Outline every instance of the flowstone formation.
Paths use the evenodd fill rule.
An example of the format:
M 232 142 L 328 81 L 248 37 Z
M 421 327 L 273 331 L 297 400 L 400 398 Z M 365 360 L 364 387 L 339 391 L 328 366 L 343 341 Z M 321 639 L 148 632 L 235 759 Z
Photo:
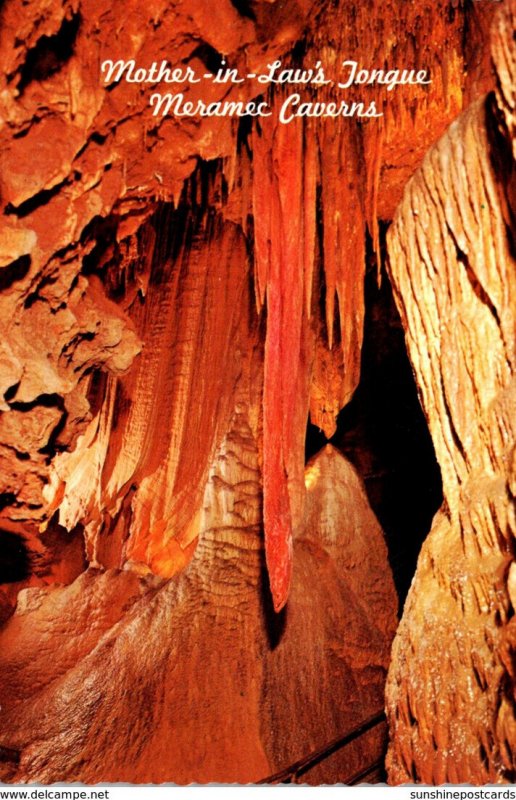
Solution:
M 345 726 L 357 725 L 383 708 L 383 687 L 395 625 L 393 584 L 383 575 L 387 558 L 382 532 L 369 507 L 359 477 L 342 455 L 328 446 L 306 469 L 308 516 L 304 533 L 293 543 L 297 567 L 286 617 L 274 624 L 272 607 L 263 605 L 260 589 L 265 579 L 261 535 L 261 487 L 256 440 L 256 418 L 245 390 L 239 397 L 228 432 L 213 465 L 206 489 L 201 523 L 204 531 L 191 564 L 175 579 L 164 580 L 151 575 L 140 577 L 131 571 L 89 569 L 68 587 L 22 591 L 17 610 L 0 634 L 3 682 L 0 692 L 4 730 L 9 732 L 9 748 L 20 754 L 18 765 L 10 764 L 6 776 L 16 782 L 97 781 L 162 782 L 251 782 L 263 779 L 339 736 Z M 305 778 L 310 782 L 335 782 L 382 757 L 386 729 L 374 730 Z
M 443 477 L 444 503 L 425 542 L 394 646 L 388 686 L 388 702 L 392 741 L 388 762 L 390 779 L 397 783 L 418 779 L 426 783 L 459 782 L 515 782 L 515 590 L 514 540 L 516 532 L 514 509 L 515 485 L 516 356 L 515 347 L 516 275 L 514 253 L 514 165 L 515 5 L 501 13 L 493 33 L 493 52 L 498 78 L 496 96 L 474 104 L 432 149 L 407 187 L 389 235 L 390 270 L 407 334 L 407 343 Z
M 497 67 L 497 100 L 480 99 L 495 85 L 488 38 L 497 5 L 450 2 L 376 5 L 308 0 L 233 2 L 116 0 L 105 10 L 92 0 L 5 0 L 0 11 L 1 110 L 0 326 L 0 546 L 5 554 L 0 585 L 1 769 L 10 781 L 253 781 L 268 777 L 381 711 L 397 605 L 384 537 L 350 461 L 330 445 L 305 466 L 307 416 L 330 439 L 361 378 L 366 263 L 385 259 L 380 222 L 389 223 L 402 199 L 388 238 L 390 273 L 423 405 L 442 472 L 446 503 L 425 548 L 394 651 L 389 693 L 390 779 L 507 779 L 511 724 L 510 611 L 505 576 L 511 551 L 506 457 L 511 445 L 509 394 L 514 273 L 508 239 L 514 196 L 508 171 L 514 80 L 510 4 L 498 15 L 492 47 Z M 432 83 L 409 86 L 354 86 L 348 100 L 374 102 L 380 118 L 297 118 L 284 125 L 277 116 L 292 86 L 206 83 L 181 86 L 190 101 L 267 100 L 274 115 L 258 120 L 153 116 L 146 84 L 103 80 L 105 60 L 166 61 L 184 71 L 215 72 L 224 62 L 244 74 L 266 73 L 274 61 L 309 70 L 320 60 L 332 79 L 345 58 L 370 67 L 427 70 Z M 461 713 L 465 757 L 455 773 L 446 734 L 434 733 L 431 689 L 440 630 L 426 626 L 427 661 L 406 658 L 406 641 L 417 647 L 418 603 L 435 594 L 424 559 L 445 576 L 438 580 L 448 638 L 463 630 L 468 604 L 454 603 L 467 570 L 457 554 L 469 525 L 484 560 L 478 581 L 488 599 L 495 592 L 499 635 L 480 647 L 483 621 L 454 660 L 448 648 L 457 694 L 466 696 L 477 669 L 484 710 L 505 697 L 493 723 Z M 339 781 L 382 759 L 386 730 L 380 726 L 306 775 L 311 782 Z M 335 102 L 336 85 L 305 86 L 306 101 Z M 420 693 L 408 713 L 406 695 L 417 671 Z M 495 369 L 483 361 L 487 342 Z

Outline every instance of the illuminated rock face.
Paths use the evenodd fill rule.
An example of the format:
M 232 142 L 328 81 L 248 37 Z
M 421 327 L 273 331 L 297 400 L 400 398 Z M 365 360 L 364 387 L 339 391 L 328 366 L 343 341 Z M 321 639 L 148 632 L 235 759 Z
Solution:
M 345 3 L 322 9 L 312 2 L 219 3 L 215 14 L 196 0 L 183 4 L 115 2 L 105 14 L 95 2 L 57 4 L 52 0 L 29 6 L 12 0 L 3 4 L 0 55 L 4 125 L 0 133 L 2 219 L 0 315 L 2 322 L 1 518 L 4 529 L 23 536 L 38 565 L 32 572 L 32 584 L 53 581 L 59 558 L 47 542 L 85 533 L 89 562 L 114 566 L 135 561 L 166 577 L 176 573 L 191 559 L 209 463 L 226 430 L 240 356 L 254 346 L 254 327 L 264 345 L 263 424 L 260 437 L 267 558 L 275 605 L 279 609 L 287 599 L 291 572 L 291 541 L 303 518 L 304 433 L 307 415 L 331 437 L 339 410 L 347 403 L 358 383 L 362 335 L 366 229 L 379 249 L 377 218 L 390 219 L 407 179 L 430 146 L 470 99 L 490 85 L 486 31 L 495 4 L 476 4 L 466 10 L 451 3 L 410 5 L 402 18 L 397 4 L 382 4 L 375 12 Z M 303 66 L 310 69 L 321 59 L 328 76 L 343 80 L 340 58 L 401 69 L 412 66 L 431 71 L 432 85 L 367 88 L 369 98 L 386 114 L 379 119 L 296 120 L 285 126 L 268 116 L 249 132 L 229 118 L 184 119 L 153 117 L 146 86 L 124 80 L 105 89 L 100 64 L 120 58 L 147 67 L 161 57 L 200 73 L 219 64 L 221 52 L 241 74 L 270 72 L 267 65 L 282 57 L 286 66 L 295 42 L 305 51 Z M 182 87 L 191 99 L 219 100 L 228 93 L 228 85 L 206 82 Z M 71 580 L 82 568 L 78 552 L 57 570 L 61 579 Z M 257 94 L 256 82 L 230 86 L 229 99 Z M 291 85 L 273 91 L 270 104 L 276 115 Z M 346 99 L 356 100 L 365 87 L 354 85 Z M 321 99 L 335 100 L 333 89 L 322 87 Z M 431 43 L 421 34 L 432 29 Z
M 514 62 L 507 61 L 515 18 L 507 7 L 494 33 L 494 55 L 500 81 L 497 100 L 477 103 L 455 122 L 429 155 L 407 188 L 389 235 L 390 271 L 407 335 L 407 344 L 442 474 L 445 502 L 424 545 L 394 646 L 388 686 L 388 704 L 392 742 L 388 759 L 389 777 L 394 783 L 417 779 L 426 783 L 514 781 L 515 773 L 514 577 L 514 543 L 516 524 L 514 515 L 516 390 L 515 365 L 516 270 L 510 232 L 512 143 Z
M 395 624 L 396 595 L 386 569 L 387 555 L 382 532 L 370 509 L 359 477 L 343 456 L 329 446 L 307 466 L 307 518 L 304 533 L 293 543 L 296 562 L 291 599 L 284 616 L 275 620 L 271 605 L 263 603 L 264 557 L 261 529 L 261 484 L 256 441 L 256 414 L 248 404 L 249 386 L 240 395 L 227 435 L 211 469 L 202 511 L 203 533 L 193 560 L 183 573 L 170 581 L 119 570 L 88 570 L 68 587 L 24 590 L 18 608 L 0 635 L 0 660 L 3 678 L 0 699 L 9 748 L 21 750 L 21 761 L 11 780 L 52 782 L 58 780 L 156 782 L 248 782 L 265 778 L 322 746 L 383 708 L 383 688 Z M 372 731 L 305 777 L 309 781 L 337 781 L 382 756 L 385 728 Z
M 492 86 L 487 35 L 496 4 L 447 2 L 400 4 L 322 3 L 309 0 L 169 3 L 114 0 L 106 12 L 95 2 L 5 0 L 0 11 L 1 153 L 0 325 L 0 524 L 9 582 L 0 586 L 5 742 L 23 754 L 7 777 L 22 780 L 255 780 L 320 746 L 382 706 L 382 687 L 395 620 L 395 599 L 382 537 L 354 472 L 334 450 L 323 451 L 304 475 L 306 415 L 330 437 L 360 378 L 363 314 L 367 236 L 380 258 L 378 218 L 389 221 L 422 157 L 463 109 Z M 466 711 L 458 718 L 473 731 L 460 776 L 500 775 L 510 730 L 508 706 L 492 711 L 498 686 L 509 704 L 510 643 L 507 533 L 491 546 L 488 511 L 509 531 L 506 453 L 511 440 L 509 411 L 511 267 L 503 226 L 514 190 L 489 176 L 482 105 L 475 105 L 430 158 L 406 194 L 390 237 L 391 273 L 419 386 L 444 478 L 448 517 L 439 517 L 425 553 L 447 525 L 446 544 L 436 553 L 448 638 L 465 624 L 452 598 L 465 574 L 457 545 L 468 526 L 477 531 L 486 593 L 495 592 L 499 617 L 485 600 L 500 637 L 482 649 L 475 638 L 448 665 L 464 698 L 476 673 L 491 676 L 481 701 L 492 722 L 480 729 Z M 127 81 L 105 88 L 98 68 L 104 59 L 131 58 L 146 66 L 163 57 L 201 72 L 220 63 L 221 54 L 242 73 L 263 72 L 278 57 L 294 63 L 302 51 L 306 68 L 322 58 L 330 73 L 342 56 L 364 64 L 429 69 L 431 86 L 367 89 L 384 116 L 365 123 L 346 118 L 236 127 L 230 119 L 181 120 L 151 116 L 147 92 Z M 449 777 L 447 733 L 438 738 L 433 721 L 432 679 L 419 690 L 417 705 L 424 746 L 415 742 L 406 684 L 425 669 L 406 657 L 405 644 L 418 645 L 419 598 L 435 596 L 423 556 L 395 651 L 389 699 L 393 740 L 390 759 L 391 780 L 427 776 L 437 748 L 435 775 Z M 310 774 L 313 781 L 340 780 L 382 752 L 379 732 Z M 494 44 L 499 71 L 499 106 L 511 120 L 510 17 Z M 220 100 L 229 87 L 212 83 L 188 88 L 190 99 Z M 425 263 L 446 274 L 449 298 L 437 279 L 426 278 L 419 297 L 411 291 Z M 226 95 L 250 99 L 257 89 L 248 81 Z M 430 637 L 427 662 L 433 680 L 438 644 Z M 486 342 L 497 362 L 494 370 L 480 359 Z M 418 247 L 434 232 L 428 255 L 415 253 L 414 228 Z M 453 195 L 458 185 L 473 203 L 473 212 Z M 270 93 L 276 114 L 289 90 Z M 434 214 L 421 230 L 411 214 Z M 452 340 L 440 346 L 443 322 L 450 326 Z M 469 156 L 448 162 L 465 141 Z M 490 560 L 504 575 L 495 583 Z

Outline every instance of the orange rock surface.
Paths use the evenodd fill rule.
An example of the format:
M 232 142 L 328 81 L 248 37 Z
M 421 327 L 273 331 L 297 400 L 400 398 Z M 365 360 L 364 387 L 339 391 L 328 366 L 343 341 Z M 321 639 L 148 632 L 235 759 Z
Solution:
M 5 0 L 0 9 L 0 541 L 8 549 L 12 575 L 0 586 L 1 748 L 20 753 L 4 767 L 6 780 L 250 781 L 264 778 L 340 734 L 380 708 L 397 605 L 383 537 L 354 469 L 336 450 L 325 448 L 304 470 L 307 417 L 330 438 L 361 377 L 366 254 L 383 259 L 379 221 L 395 218 L 388 237 L 389 268 L 423 405 L 443 476 L 445 503 L 425 546 L 395 646 L 389 686 L 390 780 L 507 780 L 513 773 L 512 557 L 513 423 L 510 386 L 514 364 L 514 265 L 508 239 L 515 197 L 510 144 L 514 131 L 513 3 L 505 2 L 492 41 L 494 72 L 488 35 L 498 4 L 444 1 L 407 4 L 303 0 L 236 2 L 114 0 L 107 9 L 92 0 Z M 103 85 L 102 62 L 130 58 L 144 67 L 162 59 L 200 73 L 217 70 L 223 59 L 243 74 L 264 72 L 278 58 L 287 66 L 311 69 L 320 60 L 335 79 L 343 59 L 378 68 L 429 70 L 431 85 L 355 87 L 346 97 L 351 103 L 366 95 L 383 115 L 369 120 L 301 118 L 284 125 L 277 118 L 291 86 L 273 86 L 264 93 L 274 114 L 259 121 L 152 116 L 148 86 L 122 80 Z M 341 780 L 382 755 L 383 732 L 378 729 L 307 776 L 312 782 Z M 210 82 L 182 87 L 189 101 L 250 100 L 264 90 L 248 79 L 232 86 Z M 303 95 L 309 102 L 342 100 L 334 85 L 308 86 Z M 446 691 L 441 699 L 440 636 L 447 644 Z M 484 95 L 496 85 L 496 101 Z
M 303 533 L 294 543 L 296 565 L 291 598 L 283 617 L 277 619 L 260 591 L 264 578 L 264 555 L 261 534 L 261 484 L 256 437 L 256 414 L 249 405 L 250 386 L 241 390 L 228 432 L 212 466 L 203 504 L 201 540 L 189 567 L 174 579 L 165 580 L 131 571 L 89 569 L 68 587 L 23 590 L 17 610 L 0 634 L 1 702 L 5 744 L 22 755 L 7 777 L 14 782 L 38 781 L 223 782 L 247 782 L 262 779 L 315 750 L 383 708 L 383 688 L 395 623 L 395 590 L 386 570 L 387 555 L 382 532 L 370 509 L 357 473 L 339 453 L 328 446 L 306 469 L 308 515 Z M 382 757 L 384 728 L 345 749 L 340 758 L 304 777 L 310 782 L 337 781 L 359 769 L 365 760 Z
M 389 778 L 394 782 L 417 780 L 431 784 L 513 782 L 515 774 L 514 574 L 514 543 L 516 524 L 514 513 L 516 392 L 515 375 L 516 270 L 510 230 L 510 192 L 514 98 L 514 50 L 507 49 L 514 26 L 514 5 L 508 5 L 499 17 L 493 36 L 495 61 L 500 82 L 496 100 L 479 101 L 460 117 L 431 151 L 408 186 L 389 235 L 390 271 L 407 333 L 407 344 L 443 477 L 444 504 L 425 543 L 394 646 L 387 693 L 392 742 L 388 758 Z
M 129 558 L 168 576 L 185 565 L 199 531 L 195 521 L 212 451 L 222 438 L 235 376 L 230 368 L 221 372 L 218 359 L 238 359 L 238 347 L 225 351 L 236 332 L 220 330 L 225 305 L 246 307 L 250 276 L 265 325 L 265 365 L 263 438 L 264 516 L 273 594 L 278 609 L 287 599 L 290 569 L 289 543 L 302 515 L 305 411 L 330 437 L 337 415 L 358 384 L 363 317 L 363 285 L 366 226 L 377 243 L 377 217 L 391 216 L 405 181 L 427 149 L 474 94 L 490 83 L 482 37 L 492 14 L 492 3 L 467 9 L 420 4 L 399 15 L 397 4 L 385 3 L 372 14 L 344 3 L 320 10 L 311 2 L 254 3 L 251 12 L 240 14 L 230 1 L 218 5 L 217 19 L 195 0 L 168 10 L 158 4 L 113 4 L 105 15 L 94 2 L 80 5 L 43 0 L 35 7 L 10 0 L 3 6 L 0 53 L 4 125 L 1 130 L 3 290 L 0 295 L 3 343 L 4 416 L 33 404 L 46 444 L 26 438 L 25 424 L 16 433 L 19 457 L 5 444 L 1 452 L 4 525 L 30 539 L 30 549 L 40 548 L 38 528 L 58 524 L 69 531 L 79 525 L 86 529 L 89 556 L 109 550 L 109 564 L 120 566 Z M 360 124 L 357 119 L 317 120 L 278 126 L 273 116 L 243 144 L 231 118 L 182 119 L 152 116 L 146 93 L 124 80 L 105 89 L 99 65 L 106 59 L 129 58 L 146 65 L 161 57 L 201 70 L 222 52 L 233 67 L 259 73 L 297 42 L 304 42 L 306 67 L 322 59 L 330 77 L 338 77 L 337 54 L 372 64 L 425 67 L 432 75 L 432 87 L 367 87 L 386 116 Z M 209 262 L 221 264 L 221 283 L 215 271 L 198 285 L 195 277 Z M 227 86 L 203 83 L 206 101 L 220 99 Z M 161 320 L 176 306 L 183 308 L 171 329 Z M 190 446 L 201 419 L 209 419 L 197 448 Z M 253 91 L 252 82 L 231 87 L 233 98 Z M 277 88 L 271 100 L 276 114 L 286 89 Z M 156 425 L 168 418 L 173 424 L 161 438 Z M 275 376 L 276 356 L 291 372 Z M 193 83 L 186 92 L 194 101 L 201 89 Z M 432 43 L 422 37 L 421 29 L 433 29 Z M 127 379 L 121 377 L 144 347 Z M 190 309 L 188 284 L 198 298 Z M 209 307 L 212 320 L 198 327 Z M 323 235 L 316 230 L 320 206 Z M 121 542 L 113 547 L 113 529 Z

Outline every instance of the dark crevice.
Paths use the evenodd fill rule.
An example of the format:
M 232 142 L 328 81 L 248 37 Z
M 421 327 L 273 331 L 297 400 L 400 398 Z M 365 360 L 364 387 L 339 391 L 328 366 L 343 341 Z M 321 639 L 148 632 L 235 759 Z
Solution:
M 76 577 L 87 569 L 87 564 L 84 551 L 84 528 L 82 524 L 78 524 L 70 530 L 59 524 L 59 515 L 57 511 L 49 521 L 45 530 L 39 537 L 44 550 L 31 553 L 32 574 L 41 579 L 48 579 L 56 565 L 65 566 L 69 575 L 65 582 L 70 582 Z
M 0 495 L 0 511 L 12 505 L 16 502 L 16 495 L 12 492 L 2 492 Z
M 55 408 L 61 411 L 61 416 L 51 433 L 47 444 L 38 451 L 43 455 L 53 457 L 58 451 L 64 449 L 58 447 L 57 440 L 65 425 L 68 415 L 64 404 L 64 400 L 59 394 L 44 394 L 40 395 L 32 401 L 28 402 L 19 402 L 14 401 L 10 402 L 10 408 L 15 411 L 29 412 L 37 408 Z M 16 457 L 20 460 L 25 461 L 31 458 L 30 454 L 22 451 L 15 450 Z
M 39 115 L 35 114 L 30 120 L 23 123 L 24 127 L 12 133 L 13 139 L 17 140 L 25 138 L 33 128 L 41 122 L 42 116 L 37 116 Z
M 17 449 L 14 445 L 3 442 L 2 444 L 2 448 L 9 451 L 13 453 L 15 458 L 20 461 L 27 461 L 31 458 L 30 453 Z M 5 495 L 11 495 L 8 491 Z
M 333 444 L 333 439 L 334 437 L 328 440 L 323 431 L 311 423 L 310 416 L 308 419 L 305 446 L 305 464 L 329 442 Z
M 47 286 L 54 285 L 57 281 L 57 275 L 48 275 L 43 278 L 38 284 L 36 289 L 28 294 L 24 302 L 24 308 L 29 309 L 38 301 L 46 302 L 45 298 L 41 297 L 40 292 Z
M 63 348 L 60 357 L 70 363 L 72 360 L 76 350 L 81 343 L 95 340 L 95 332 L 91 331 L 79 331 Z
M 508 245 L 512 258 L 516 260 L 516 187 L 515 174 L 516 168 L 512 154 L 511 135 L 507 129 L 506 120 L 497 105 L 495 94 L 491 92 L 486 101 L 486 128 L 489 146 L 490 161 L 499 184 L 504 190 L 500 194 L 500 200 L 503 196 L 502 211 L 504 215 L 505 226 Z
M 28 255 L 23 255 L 0 270 L 0 291 L 3 291 L 11 287 L 16 281 L 21 280 L 26 277 L 31 265 L 31 257 Z
M 64 187 L 70 184 L 70 179 L 68 177 L 51 188 L 42 190 L 35 195 L 22 202 L 17 207 L 10 203 L 5 207 L 5 215 L 14 215 L 19 218 L 23 218 L 34 212 L 40 207 L 48 203 L 53 197 L 57 196 Z
M 253 4 L 252 0 L 230 0 L 231 3 L 240 15 L 253 21 L 256 21 L 256 16 L 253 9 Z
M 20 385 L 20 384 L 19 380 L 18 382 L 14 384 L 7 389 L 4 394 L 4 400 L 8 403 L 10 403 L 14 398 L 15 397 L 17 392 Z
M 89 146 L 89 145 L 93 143 L 101 147 L 105 142 L 108 136 L 108 133 L 102 135 L 99 131 L 95 131 L 91 134 L 90 134 L 80 149 L 76 152 L 75 157 L 75 162 L 82 156 Z
M 461 438 L 455 424 L 455 416 L 449 402 L 445 387 L 443 386 L 442 395 L 447 419 L 449 424 L 449 428 L 454 444 L 465 463 L 467 463 L 467 455 Z M 457 476 L 460 482 L 460 475 Z
M 90 413 L 94 418 L 100 411 L 106 396 L 108 377 L 106 373 L 98 369 L 94 369 L 88 377 L 89 383 L 86 397 L 90 407 Z
M 57 408 L 64 411 L 64 405 L 63 398 L 59 395 L 54 393 L 52 394 L 41 394 L 33 400 L 29 402 L 11 402 L 10 405 L 11 409 L 26 412 L 38 407 L 53 408 Z
M 287 624 L 288 604 L 279 613 L 274 610 L 270 588 L 268 571 L 266 566 L 265 553 L 266 552 L 262 551 L 261 588 L 260 595 L 262 603 L 262 612 L 264 624 L 270 650 L 274 651 L 281 641 Z
M 248 159 L 252 161 L 252 157 L 253 155 L 251 141 L 253 126 L 253 119 L 250 117 L 241 117 L 238 122 L 237 139 L 237 150 L 239 155 L 244 151 Z
M 291 61 L 293 66 L 298 66 L 302 68 L 305 62 L 307 55 L 308 47 L 306 39 L 299 39 L 295 44 L 291 52 Z
M 190 56 L 190 58 L 198 58 L 210 73 L 215 74 L 223 65 L 224 57 L 217 50 L 207 43 L 203 41 L 202 43 L 197 46 Z
M 18 91 L 22 94 L 28 85 L 34 81 L 44 81 L 60 70 L 71 57 L 74 51 L 75 43 L 81 20 L 80 15 L 76 14 L 69 20 L 64 20 L 58 32 L 50 36 L 43 35 L 32 49 L 28 51 L 26 59 L 20 71 L 20 76 L 17 86 Z
M 97 131 L 94 131 L 89 138 L 89 141 L 100 146 L 104 144 L 107 138 L 107 134 L 104 134 L 104 135 Z
M 433 517 L 442 502 L 442 488 L 441 477 L 428 427 L 419 402 L 416 385 L 406 349 L 402 325 L 393 299 L 392 290 L 387 274 L 383 272 L 381 286 L 377 286 L 376 265 L 371 258 L 365 284 L 366 309 L 360 383 L 351 401 L 340 413 L 337 422 L 337 431 L 329 442 L 341 451 L 354 465 L 362 476 L 371 506 L 384 530 L 389 551 L 389 557 L 400 602 L 404 601 L 414 573 L 420 548 L 429 531 Z M 309 423 L 306 444 L 307 460 L 327 443 L 324 433 Z
M 60 418 L 50 434 L 47 444 L 38 451 L 40 453 L 48 457 L 49 461 L 58 453 L 68 449 L 67 447 L 59 444 L 59 436 L 63 431 L 68 420 L 68 411 L 63 410 Z
M 115 397 L 113 415 L 111 428 L 112 434 L 115 434 L 119 427 L 121 421 L 125 419 L 130 412 L 131 406 L 131 400 L 122 382 L 118 380 L 115 391 Z
M 84 229 L 81 235 L 81 244 L 85 244 L 93 240 L 95 244 L 89 253 L 82 259 L 82 274 L 87 276 L 97 274 L 105 283 L 106 272 L 108 264 L 116 260 L 119 252 L 119 246 L 117 241 L 118 217 L 114 215 L 106 217 L 95 216 Z
M 500 322 L 497 310 L 487 293 L 481 284 L 470 264 L 467 256 L 458 245 L 454 237 L 457 256 L 457 260 L 464 268 L 471 286 L 475 294 L 480 301 L 490 312 L 494 318 L 498 327 L 500 327 Z
M 0 529 L 0 584 L 17 583 L 27 579 L 31 573 L 31 567 L 30 556 L 24 537 L 6 530 Z

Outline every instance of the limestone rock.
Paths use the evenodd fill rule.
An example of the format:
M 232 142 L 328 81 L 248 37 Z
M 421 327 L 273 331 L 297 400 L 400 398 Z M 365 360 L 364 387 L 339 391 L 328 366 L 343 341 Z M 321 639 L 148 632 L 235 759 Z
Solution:
M 211 469 L 202 511 L 203 533 L 191 564 L 180 575 L 167 581 L 130 570 L 88 570 L 68 587 L 25 590 L 16 611 L 0 635 L 0 661 L 3 678 L 0 695 L 3 736 L 10 749 L 21 753 L 20 763 L 9 779 L 16 781 L 52 781 L 209 782 L 247 782 L 262 779 L 306 755 L 383 707 L 383 686 L 396 619 L 396 595 L 389 575 L 383 534 L 368 505 L 361 482 L 350 464 L 331 447 L 316 457 L 307 469 L 308 513 L 304 534 L 294 544 L 296 559 L 292 597 L 282 619 L 276 618 L 264 589 L 264 556 L 261 529 L 261 482 L 256 441 L 256 419 L 242 390 L 228 433 Z M 328 766 L 319 766 L 303 780 L 335 782 L 362 766 L 364 759 L 381 757 L 385 728 L 350 746 Z
M 0 9 L 0 546 L 17 567 L 0 592 L 3 729 L 7 747 L 22 753 L 8 769 L 8 780 L 249 780 L 264 777 L 340 733 L 380 703 L 394 621 L 394 596 L 382 538 L 354 472 L 334 451 L 325 451 L 303 472 L 307 415 L 329 435 L 360 380 L 366 251 L 382 256 L 379 220 L 390 221 L 408 179 L 452 122 L 408 189 L 390 235 L 390 267 L 419 389 L 443 473 L 446 502 L 423 553 L 396 647 L 390 682 L 391 779 L 509 779 L 513 774 L 513 516 L 513 467 L 514 265 L 507 234 L 515 213 L 514 172 L 508 153 L 514 128 L 513 1 L 504 4 L 493 36 L 494 83 L 487 32 L 499 4 L 447 1 L 402 4 L 304 0 L 236 2 L 114 0 L 106 10 L 93 0 L 4 0 Z M 368 120 L 299 118 L 287 126 L 277 120 L 289 86 L 273 86 L 268 94 L 274 115 L 250 126 L 222 117 L 187 119 L 152 115 L 147 89 L 123 78 L 105 84 L 101 64 L 123 58 L 147 67 L 158 58 L 202 72 L 218 68 L 223 57 L 243 74 L 264 72 L 275 60 L 309 69 L 320 59 L 336 79 L 342 54 L 363 66 L 428 69 L 432 83 L 414 87 L 354 86 L 347 101 L 372 100 L 383 116 Z M 191 101 L 248 100 L 264 88 L 246 80 L 245 86 L 213 83 L 183 87 Z M 373 732 L 350 756 L 311 778 L 336 780 L 382 748 L 381 733 Z M 343 100 L 333 85 L 306 89 L 307 102 Z M 446 644 L 446 687 L 442 689 L 439 635 Z M 475 102 L 495 86 L 497 99 Z M 278 617 L 267 606 L 269 583 Z
M 387 763 L 391 782 L 415 780 L 433 784 L 445 782 L 513 782 L 515 774 L 514 614 L 509 577 L 512 573 L 516 527 L 514 512 L 514 462 L 516 406 L 515 353 L 516 268 L 507 221 L 508 181 L 513 167 L 508 129 L 498 131 L 496 111 L 490 99 L 473 105 L 428 154 L 421 169 L 408 185 L 389 237 L 390 270 L 407 338 L 407 344 L 442 473 L 445 502 L 424 545 L 394 646 L 388 686 L 388 705 L 392 739 Z M 495 37 L 508 33 L 511 3 L 501 14 Z M 515 58 L 512 42 L 504 38 L 507 58 Z M 501 83 L 507 92 L 507 72 L 500 71 Z
M 446 125 L 488 82 L 484 36 L 495 4 L 464 6 L 444 0 L 438 5 L 411 5 L 400 17 L 398 3 L 386 2 L 372 14 L 343 2 L 324 7 L 311 1 L 220 3 L 212 14 L 200 0 L 169 4 L 116 1 L 105 14 L 94 3 L 6 0 L 1 12 L 2 187 L 0 309 L 2 324 L 1 410 L 9 414 L 12 403 L 39 404 L 38 397 L 49 394 L 62 416 L 44 456 L 19 440 L 17 450 L 30 456 L 22 466 L 11 451 L 2 452 L 3 520 L 29 526 L 31 538 L 58 511 L 64 526 L 85 526 L 92 563 L 105 550 L 113 567 L 135 559 L 162 573 L 183 567 L 191 556 L 180 544 L 192 543 L 199 531 L 196 520 L 210 458 L 227 428 L 226 401 L 233 389 L 234 371 L 200 387 L 205 418 L 216 416 L 212 434 L 192 460 L 190 444 L 197 386 L 186 392 L 187 375 L 201 375 L 203 335 L 187 343 L 168 341 L 149 311 L 169 313 L 155 301 L 158 285 L 172 305 L 193 292 L 212 308 L 249 307 L 251 287 L 264 324 L 259 335 L 265 342 L 264 423 L 261 450 L 265 488 L 264 511 L 273 589 L 278 609 L 288 597 L 291 539 L 302 518 L 305 414 L 331 434 L 339 411 L 353 394 L 359 375 L 363 317 L 363 284 L 366 229 L 378 247 L 378 217 L 390 217 L 405 181 Z M 412 63 L 431 72 L 431 87 L 353 87 L 349 100 L 357 100 L 363 88 L 385 116 L 359 124 L 356 119 L 298 120 L 289 126 L 277 123 L 277 114 L 287 90 L 279 86 L 270 96 L 275 116 L 247 134 L 227 118 L 182 119 L 152 116 L 147 91 L 123 78 L 106 87 L 101 66 L 105 60 L 125 59 L 146 67 L 159 58 L 203 72 L 222 58 L 243 74 L 265 72 L 278 57 L 290 64 L 288 53 L 296 42 L 303 43 L 305 68 L 322 59 L 330 77 L 340 78 L 338 52 L 373 65 L 388 63 L 398 69 Z M 192 252 L 216 265 L 208 286 L 194 285 L 202 263 L 185 267 L 190 277 L 183 288 L 179 271 L 189 255 L 174 253 L 167 275 L 178 284 L 166 286 L 159 257 L 166 237 L 155 226 L 172 224 L 196 230 Z M 164 411 L 166 387 L 153 396 L 167 348 L 173 348 L 172 363 L 184 370 Z M 171 449 L 161 445 L 157 424 L 140 423 L 153 403 L 175 421 Z M 263 87 L 250 81 L 229 87 L 229 99 L 256 97 Z M 228 91 L 227 84 L 203 84 L 204 100 L 217 101 Z M 222 216 L 213 231 L 195 208 L 200 206 Z M 175 558 L 160 558 L 158 551 L 173 530 Z M 227 274 L 226 249 L 232 240 L 240 254 Z M 112 380 L 137 360 L 135 372 L 115 386 Z M 280 352 L 286 375 L 274 376 L 275 353 Z M 203 334 L 217 343 L 215 314 Z M 203 93 L 196 83 L 184 89 L 193 101 Z M 100 543 L 100 532 L 116 528 L 118 534 Z M 254 334 L 241 343 L 242 353 L 255 344 Z M 181 206 L 183 216 L 167 216 L 171 205 Z M 84 496 L 78 486 L 78 475 L 87 475 Z M 324 86 L 320 100 L 336 100 Z M 133 537 L 128 516 L 142 531 Z M 309 86 L 306 98 L 317 99 Z

